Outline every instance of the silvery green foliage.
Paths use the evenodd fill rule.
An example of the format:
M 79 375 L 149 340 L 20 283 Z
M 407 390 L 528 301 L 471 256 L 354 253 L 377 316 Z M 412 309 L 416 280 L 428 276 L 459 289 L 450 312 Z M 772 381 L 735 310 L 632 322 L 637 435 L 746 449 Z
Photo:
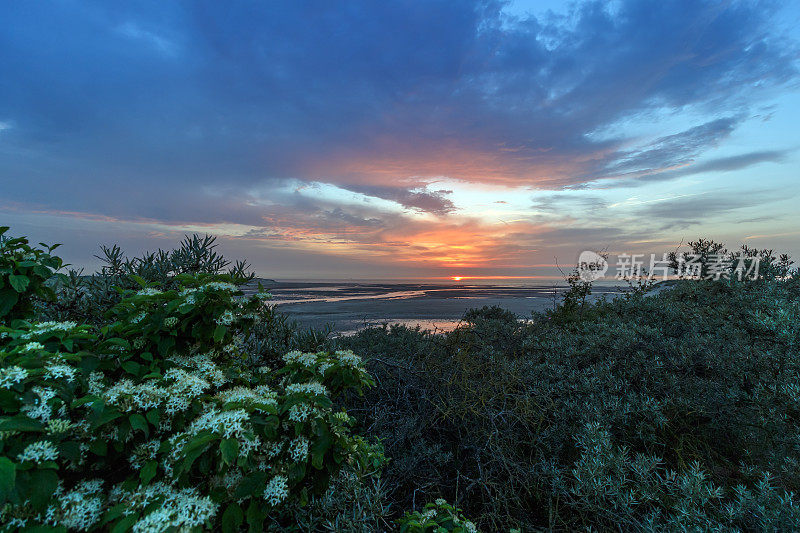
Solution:
M 454 497 L 481 529 L 495 531 L 519 528 L 655 530 L 797 530 L 800 526 L 796 497 L 800 484 L 800 283 L 795 277 L 741 283 L 683 281 L 654 296 L 635 295 L 630 298 L 588 305 L 578 318 L 551 314 L 535 315 L 528 324 L 471 314 L 471 322 L 442 337 L 405 329 L 368 331 L 341 342 L 371 358 L 370 370 L 381 386 L 367 394 L 363 422 L 383 438 L 391 460 L 384 477 L 393 489 L 389 497 L 410 509 L 412 494 L 419 498 Z

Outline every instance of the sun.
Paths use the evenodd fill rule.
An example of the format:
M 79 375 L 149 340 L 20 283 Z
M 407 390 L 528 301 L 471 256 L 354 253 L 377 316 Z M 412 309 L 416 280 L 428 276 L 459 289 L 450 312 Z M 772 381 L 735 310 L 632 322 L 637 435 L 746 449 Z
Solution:
M 463 279 L 463 277 L 461 276 L 453 276 L 452 275 L 451 280 L 455 281 L 459 281 Z

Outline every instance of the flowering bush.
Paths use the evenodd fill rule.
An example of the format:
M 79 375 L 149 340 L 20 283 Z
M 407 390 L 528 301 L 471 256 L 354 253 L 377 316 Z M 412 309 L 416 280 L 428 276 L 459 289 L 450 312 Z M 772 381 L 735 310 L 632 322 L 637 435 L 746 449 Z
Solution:
M 476 533 L 477 529 L 475 525 L 464 517 L 461 510 L 449 504 L 443 499 L 438 499 L 433 503 L 428 503 L 422 512 L 416 511 L 408 513 L 398 521 L 400 533 L 443 533 L 447 532 L 460 533 Z
M 148 531 L 201 528 L 235 531 L 245 523 L 257 531 L 288 503 L 303 505 L 314 494 L 322 493 L 344 465 L 372 465 L 379 450 L 351 432 L 352 418 L 334 406 L 336 396 L 349 390 L 360 391 L 373 382 L 353 352 L 288 353 L 283 368 L 249 368 L 243 365 L 239 345 L 257 319 L 264 294 L 246 298 L 228 276 L 178 275 L 176 288 L 161 290 L 138 278 L 139 291 L 123 291 L 122 299 L 108 314 L 109 323 L 98 330 L 71 322 L 29 322 L 21 320 L 0 328 L 0 523 L 12 527 L 50 526 L 81 530 Z
M 63 266 L 62 260 L 50 254 L 58 245 L 51 246 L 44 250 L 31 247 L 26 238 L 5 238 L 8 227 L 3 225 L 0 229 L 0 320 L 8 321 L 26 317 L 31 314 L 34 298 L 49 299 L 54 298 L 54 290 L 45 283 Z

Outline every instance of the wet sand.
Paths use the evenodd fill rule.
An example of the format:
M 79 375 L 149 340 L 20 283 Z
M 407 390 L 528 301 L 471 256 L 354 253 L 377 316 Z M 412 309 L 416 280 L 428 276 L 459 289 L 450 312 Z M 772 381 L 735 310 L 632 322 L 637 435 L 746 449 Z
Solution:
M 449 331 L 455 327 L 468 309 L 496 305 L 512 312 L 522 319 L 529 317 L 533 311 L 542 311 L 553 307 L 553 292 L 561 293 L 566 287 L 562 285 L 546 284 L 523 286 L 511 286 L 362 282 L 272 282 L 263 284 L 273 297 L 270 303 L 305 327 L 320 328 L 330 324 L 338 334 L 348 334 L 368 326 L 399 323 L 439 331 Z M 612 297 L 620 292 L 618 286 L 595 286 L 592 299 L 605 295 Z

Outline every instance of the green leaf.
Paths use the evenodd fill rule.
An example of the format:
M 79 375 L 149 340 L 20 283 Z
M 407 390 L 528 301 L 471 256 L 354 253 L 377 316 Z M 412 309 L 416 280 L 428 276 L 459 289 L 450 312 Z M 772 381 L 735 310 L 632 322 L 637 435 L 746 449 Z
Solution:
M 262 503 L 256 503 L 257 499 L 252 499 L 247 511 L 247 521 L 250 526 L 249 532 L 254 533 L 263 531 L 263 523 L 266 516 L 266 506 Z
M 100 426 L 116 419 L 124 415 L 120 411 L 115 408 L 106 406 L 102 413 L 98 418 L 95 423 L 95 427 Z
M 323 466 L 324 455 L 331 446 L 332 442 L 330 432 L 326 426 L 322 425 L 317 431 L 318 437 L 311 448 L 312 464 L 316 469 L 321 469 Z
M 242 509 L 237 503 L 230 503 L 227 507 L 222 517 L 222 529 L 223 533 L 235 532 L 239 530 L 239 528 L 243 522 L 244 516 Z
M 9 281 L 11 285 L 18 293 L 22 293 L 26 290 L 28 286 L 30 281 L 28 277 L 23 275 L 9 275 Z
M 223 440 L 220 445 L 220 449 L 223 461 L 227 464 L 232 464 L 236 459 L 238 455 L 239 448 L 239 444 L 236 438 L 228 438 Z
M 10 500 L 14 490 L 16 479 L 16 471 L 14 463 L 5 457 L 0 457 L 0 505 Z
M 141 470 L 139 475 L 145 485 L 149 483 L 155 476 L 157 472 L 157 468 L 158 464 L 156 460 L 152 460 L 147 462 Z
M 44 426 L 38 421 L 19 414 L 18 416 L 11 417 L 0 420 L 0 431 L 31 431 L 40 432 L 44 431 Z
M 144 432 L 145 436 L 149 436 L 149 427 L 147 421 L 141 414 L 135 413 L 129 416 L 129 421 L 131 426 L 134 430 L 138 430 Z
M 157 410 L 153 409 L 154 410 L 147 411 L 145 416 L 146 416 L 147 421 L 148 421 L 155 426 L 159 426 L 159 420 L 160 418 L 159 413 Z
M 141 288 L 145 288 L 147 287 L 147 283 L 141 276 L 131 274 L 130 277 L 133 281 L 137 283 Z
M 141 518 L 137 513 L 132 513 L 121 520 L 111 529 L 111 533 L 122 533 L 130 530 L 135 523 Z
M 33 272 L 40 277 L 45 279 L 49 279 L 52 275 L 52 270 L 42 265 L 36 264 L 33 268 Z
M 126 361 L 121 365 L 124 370 L 129 373 L 138 376 L 141 369 L 141 365 L 134 361 L 130 360 Z
M 215 329 L 213 334 L 213 338 L 215 342 L 220 342 L 224 337 L 227 331 L 226 327 L 222 325 L 218 325 Z
M 106 456 L 107 452 L 107 442 L 101 439 L 99 439 L 92 442 L 89 447 L 89 450 L 96 455 L 101 456 Z
M 9 289 L 0 290 L 0 317 L 5 315 L 15 306 L 19 299 L 19 294 L 15 290 L 8 288 Z
M 265 487 L 267 475 L 266 472 L 260 471 L 256 471 L 242 479 L 236 489 L 234 496 L 237 499 L 243 499 L 263 492 Z
M 27 533 L 66 533 L 67 529 L 63 526 L 38 525 L 38 526 L 29 527 L 24 530 Z
M 57 487 L 58 481 L 57 473 L 53 470 L 48 469 L 46 470 L 33 470 L 29 472 L 29 481 L 26 488 L 24 496 L 31 501 L 34 508 L 41 509 L 45 507 L 50 501 Z

